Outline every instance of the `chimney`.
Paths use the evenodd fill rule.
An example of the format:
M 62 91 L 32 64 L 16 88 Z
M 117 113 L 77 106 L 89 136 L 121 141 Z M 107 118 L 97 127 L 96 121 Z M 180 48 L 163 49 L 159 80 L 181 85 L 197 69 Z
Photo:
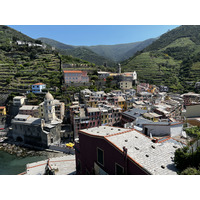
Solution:
M 158 143 L 158 139 L 152 139 L 153 144 L 154 143 Z

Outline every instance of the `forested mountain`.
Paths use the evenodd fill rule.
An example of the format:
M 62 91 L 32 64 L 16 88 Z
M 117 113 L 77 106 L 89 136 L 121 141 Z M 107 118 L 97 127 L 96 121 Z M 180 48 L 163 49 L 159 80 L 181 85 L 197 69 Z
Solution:
M 186 92 L 190 90 L 194 90 L 195 82 L 200 81 L 200 26 L 196 25 L 197 26 L 180 26 L 164 34 L 150 45 L 143 50 L 127 60 L 122 62 L 122 67 L 124 71 L 136 70 L 138 73 L 140 81 L 141 80 L 161 85 L 162 84 L 168 85 L 172 91 L 179 91 Z
M 125 44 L 107 45 L 86 46 L 75 46 L 64 44 L 54 40 L 46 38 L 37 38 L 40 40 L 45 43 L 55 47 L 56 48 L 63 54 L 67 55 L 71 55 L 97 64 L 102 66 L 105 62 L 109 66 L 115 66 L 117 62 L 127 59 L 132 56 L 138 51 L 142 50 L 156 40 L 157 39 L 149 39 L 141 42 L 129 43 Z
M 80 58 L 81 59 L 86 60 L 92 63 L 94 63 L 98 65 L 104 65 L 105 62 L 108 66 L 115 66 L 115 63 L 109 59 L 99 55 L 87 48 L 81 46 L 77 46 L 67 45 L 51 39 L 45 38 L 38 38 L 38 40 L 40 40 L 45 43 L 54 47 L 62 54 L 65 55 L 70 55 L 74 57 Z
M 110 59 L 116 62 L 119 62 L 125 60 L 134 55 L 137 51 L 141 51 L 142 50 L 156 40 L 157 39 L 149 39 L 141 42 L 129 43 L 125 44 L 107 45 L 106 45 L 88 46 L 89 49 L 102 56 Z

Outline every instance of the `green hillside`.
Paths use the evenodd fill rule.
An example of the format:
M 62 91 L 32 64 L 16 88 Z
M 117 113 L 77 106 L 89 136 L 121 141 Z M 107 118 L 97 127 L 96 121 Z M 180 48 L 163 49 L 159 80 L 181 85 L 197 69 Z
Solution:
M 136 70 L 138 74 L 139 79 L 145 81 L 159 85 L 164 84 L 170 87 L 171 91 L 175 91 L 184 92 L 194 90 L 195 82 L 200 81 L 200 26 L 181 26 L 173 30 L 164 34 L 157 40 L 150 45 L 142 51 L 122 63 L 122 67 L 125 71 Z
M 42 42 L 47 44 L 58 49 L 63 50 L 69 50 L 77 48 L 76 47 L 71 45 L 67 45 L 62 43 L 55 40 L 42 37 L 37 39 L 41 41 L 42 41 Z
M 35 42 L 35 40 L 15 30 L 7 26 L 1 25 L 0 26 L 0 45 L 3 46 L 1 45 L 5 46 L 6 44 L 8 45 L 11 43 L 9 42 L 14 42 L 18 40 L 20 40 L 30 42 Z
M 88 46 L 87 48 L 102 56 L 112 60 L 116 62 L 121 62 L 119 61 L 125 60 L 134 55 L 137 51 L 141 51 L 142 50 L 156 40 L 157 39 L 150 39 L 143 41 L 139 42 L 123 44 L 109 45 L 104 45 Z
M 54 86 L 60 87 L 60 79 L 62 79 L 62 74 L 60 71 L 60 57 L 57 52 L 52 50 L 51 47 L 47 46 L 43 47 L 39 46 L 33 46 L 37 44 L 41 45 L 41 41 L 35 40 L 17 31 L 6 26 L 0 26 L 0 90 L 5 92 L 12 91 L 24 92 L 31 89 L 30 88 L 33 83 L 42 82 L 46 84 L 48 88 L 52 88 Z M 82 60 L 71 56 L 61 56 L 62 63 L 69 64 L 75 64 L 74 67 L 90 67 L 95 69 L 95 65 L 87 61 Z M 20 41 L 25 42 L 31 42 L 32 46 L 28 45 L 29 44 L 18 45 L 16 41 Z
M 139 42 L 122 44 L 110 45 L 106 45 L 86 46 L 77 46 L 67 45 L 51 39 L 45 38 L 39 38 L 41 41 L 52 46 L 56 47 L 56 49 L 60 52 L 65 55 L 71 55 L 78 58 L 82 59 L 87 60 L 98 65 L 102 65 L 106 62 L 108 66 L 115 66 L 117 62 L 127 59 L 132 56 L 138 51 L 142 50 L 156 40 L 157 39 L 150 39 L 143 41 Z
M 51 39 L 45 38 L 39 38 L 41 41 L 56 48 L 61 54 L 66 55 L 70 55 L 74 57 L 80 58 L 81 59 L 86 60 L 92 63 L 94 63 L 98 65 L 104 65 L 104 63 L 107 63 L 108 66 L 115 66 L 115 62 L 110 60 L 110 59 L 104 57 L 97 54 L 91 50 L 87 48 L 81 46 L 77 46 L 67 45 Z

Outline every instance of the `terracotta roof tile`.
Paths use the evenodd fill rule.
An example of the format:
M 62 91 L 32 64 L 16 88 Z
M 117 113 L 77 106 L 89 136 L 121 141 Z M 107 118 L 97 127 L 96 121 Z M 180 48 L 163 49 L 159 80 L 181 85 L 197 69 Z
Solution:
M 82 71 L 64 71 L 64 73 L 82 73 Z
M 32 84 L 35 85 L 46 85 L 43 83 L 34 83 L 36 84 Z

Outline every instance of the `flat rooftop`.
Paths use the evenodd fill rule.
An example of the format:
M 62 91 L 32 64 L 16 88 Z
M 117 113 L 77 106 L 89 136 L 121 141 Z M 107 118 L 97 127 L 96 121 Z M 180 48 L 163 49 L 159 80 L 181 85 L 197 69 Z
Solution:
M 27 98 L 25 96 L 16 96 L 12 99 L 18 99 Z
M 39 125 L 41 124 L 41 119 L 39 118 L 35 118 L 30 116 L 32 115 L 24 115 L 18 114 L 13 120 L 12 118 L 12 123 L 24 124 Z
M 100 112 L 100 109 L 98 108 L 88 107 L 87 110 L 89 112 Z
M 141 133 L 133 129 L 129 129 L 113 127 L 106 126 L 94 127 L 96 128 L 84 129 L 80 131 L 93 135 L 101 136 L 115 145 L 123 152 L 124 145 L 127 149 L 128 156 L 132 159 L 138 163 L 145 169 L 154 175 L 177 175 L 176 171 L 177 171 L 176 167 L 175 167 L 173 159 L 174 159 L 174 154 L 177 148 L 180 148 L 184 146 L 182 143 L 176 141 L 171 138 L 164 140 L 160 143 L 153 143 L 152 140 Z
M 36 110 L 40 107 L 38 106 L 28 105 L 24 105 L 18 110 Z

